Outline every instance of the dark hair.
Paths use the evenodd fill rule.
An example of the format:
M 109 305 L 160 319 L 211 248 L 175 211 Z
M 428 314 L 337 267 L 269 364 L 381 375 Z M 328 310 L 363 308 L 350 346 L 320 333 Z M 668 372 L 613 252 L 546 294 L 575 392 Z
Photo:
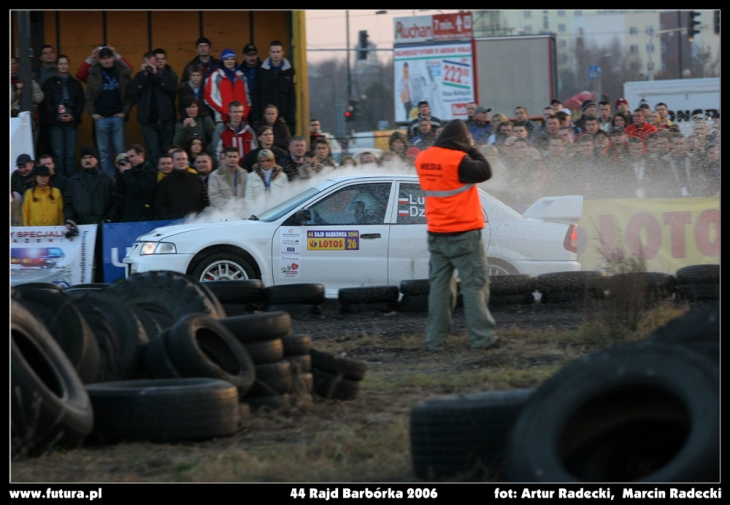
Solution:
M 609 101 L 608 101 L 602 100 L 604 101 L 599 101 L 598 105 L 611 105 Z
M 229 112 L 232 107 L 243 106 L 243 103 L 237 100 L 234 100 L 228 104 L 228 106 Z
M 643 142 L 641 138 L 632 136 L 632 137 L 629 138 L 628 141 L 630 144 L 635 143 L 642 144 L 643 146 Z
M 664 107 L 668 107 L 666 103 L 662 102 L 660 102 L 655 105 L 655 109 L 656 111 L 656 107 L 660 106 L 661 105 L 666 106 Z
M 63 54 L 59 54 L 56 59 L 55 64 L 58 65 L 59 61 L 61 58 L 65 58 L 68 62 L 70 65 L 70 59 L 67 55 Z
M 133 144 L 127 148 L 127 151 L 132 150 L 136 152 L 134 153 L 140 154 L 144 154 L 145 150 L 141 145 L 137 144 Z
M 626 125 L 630 124 L 629 123 L 627 116 L 623 113 L 619 113 L 621 112 L 614 114 L 613 118 L 611 120 L 611 124 L 614 125 L 616 124 L 614 122 L 616 117 L 620 117 L 624 119 L 625 126 Z
M 161 48 L 157 48 L 152 51 L 155 55 L 158 54 L 164 54 L 166 57 L 167 55 L 167 54 L 165 50 Z
M 279 46 L 283 48 L 283 43 L 278 40 L 273 40 L 269 45 L 269 47 L 275 46 Z
M 186 69 L 188 75 L 195 72 L 199 73 L 204 74 L 203 70 L 201 66 L 197 64 L 190 64 Z
M 606 137 L 606 138 L 610 138 L 609 137 L 608 133 L 603 130 L 600 129 L 593 135 L 595 139 L 598 135 L 602 135 Z
M 43 50 L 47 48 L 50 48 L 55 50 L 53 46 L 48 44 L 46 44 L 41 47 L 40 52 L 42 53 Z
M 222 151 L 225 155 L 225 153 L 233 152 L 240 155 L 240 154 L 237 148 L 233 146 L 229 146 Z
M 273 135 L 273 128 L 270 126 L 264 125 L 260 125 L 256 132 L 257 137 L 261 136 L 262 135 L 268 130 L 270 130 L 272 133 Z
M 149 51 L 145 53 L 144 53 L 143 57 L 144 59 L 148 59 L 154 57 L 156 58 L 156 53 L 153 51 Z
M 38 161 L 40 162 L 40 160 L 45 158 L 49 158 L 53 161 L 55 162 L 55 161 L 52 155 L 47 153 L 44 153 L 38 157 Z
M 561 111 L 557 111 L 555 114 L 555 115 L 559 120 L 561 123 L 565 121 L 568 116 L 565 112 Z
M 593 136 L 589 135 L 582 135 L 577 139 L 576 143 L 579 143 L 592 142 L 594 141 Z
M 192 159 L 192 153 L 191 149 L 193 145 L 194 141 L 199 140 L 201 143 L 201 152 L 205 152 L 206 146 L 204 138 L 198 135 L 193 135 L 193 136 L 189 138 L 186 144 L 186 150 L 190 158 L 191 157 Z
M 211 161 L 211 162 L 213 161 L 213 157 L 211 155 L 208 151 L 202 150 L 204 151 L 202 151 L 196 155 L 196 158 L 202 156 L 207 156 Z
M 598 122 L 598 118 L 596 116 L 592 116 L 586 116 L 585 118 L 585 122 L 591 121 L 595 121 Z
M 325 138 L 321 137 L 317 137 L 312 144 L 312 147 L 316 146 L 318 144 L 323 144 L 328 146 L 326 147 L 329 147 L 329 143 Z
M 522 121 L 514 121 L 512 125 L 513 129 L 517 127 L 521 127 L 526 128 L 526 122 Z
M 316 158 L 316 155 L 314 151 L 313 150 L 309 150 L 304 153 L 303 157 L 312 158 Z
M 190 107 L 190 106 L 194 104 L 198 107 L 199 111 L 201 110 L 201 106 L 200 102 L 196 99 L 194 95 L 187 95 L 189 96 L 185 96 L 182 104 L 184 108 Z

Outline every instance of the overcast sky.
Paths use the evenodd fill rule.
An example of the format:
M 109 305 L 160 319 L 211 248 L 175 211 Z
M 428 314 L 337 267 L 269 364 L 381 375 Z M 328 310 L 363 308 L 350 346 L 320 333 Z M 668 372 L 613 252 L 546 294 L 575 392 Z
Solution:
M 334 49 L 345 49 L 347 38 L 346 10 L 307 10 L 307 36 L 308 62 L 318 62 L 335 57 L 344 59 L 346 55 L 345 51 L 332 51 Z M 367 29 L 369 36 L 369 40 L 379 48 L 392 48 L 394 37 L 393 18 L 400 17 L 458 12 L 458 9 L 434 10 L 386 10 L 384 14 L 376 14 L 378 9 L 370 10 L 349 10 L 349 47 L 356 45 L 358 41 L 358 31 Z M 331 51 L 311 51 L 312 49 L 330 49 Z M 380 58 L 384 58 L 387 53 L 383 53 Z M 356 57 L 353 52 L 351 58 Z

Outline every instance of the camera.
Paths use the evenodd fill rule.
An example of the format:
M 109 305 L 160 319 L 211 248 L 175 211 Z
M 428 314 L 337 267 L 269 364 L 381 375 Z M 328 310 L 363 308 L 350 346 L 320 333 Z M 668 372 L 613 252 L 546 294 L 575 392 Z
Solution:
M 150 72 L 152 71 L 152 67 L 150 65 L 146 65 L 145 64 L 144 69 L 146 72 Z
M 65 234 L 65 238 L 71 238 L 79 235 L 79 231 L 77 227 L 76 226 L 72 226 L 72 228 L 68 230 Z

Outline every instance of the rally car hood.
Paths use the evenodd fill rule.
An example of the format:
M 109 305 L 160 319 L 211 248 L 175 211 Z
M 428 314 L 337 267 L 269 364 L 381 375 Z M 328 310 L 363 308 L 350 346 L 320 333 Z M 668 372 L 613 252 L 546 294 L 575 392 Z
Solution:
M 136 241 L 141 242 L 148 241 L 153 242 L 162 241 L 181 234 L 204 229 L 207 230 L 231 227 L 235 227 L 239 230 L 241 226 L 260 226 L 267 223 L 261 221 L 249 220 L 239 220 L 215 222 L 197 222 L 182 224 L 159 227 L 154 229 L 148 233 L 137 237 Z

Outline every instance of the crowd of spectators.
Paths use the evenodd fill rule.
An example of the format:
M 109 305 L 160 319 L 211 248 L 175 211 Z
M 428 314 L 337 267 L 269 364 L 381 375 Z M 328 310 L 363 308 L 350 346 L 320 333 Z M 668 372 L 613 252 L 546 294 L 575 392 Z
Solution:
M 72 77 L 68 56 L 55 54 L 51 45 L 43 48 L 40 67 L 29 84 L 20 82 L 17 59 L 11 57 L 11 115 L 17 115 L 20 93 L 24 84 L 32 89 L 38 162 L 27 152 L 16 157 L 17 170 L 11 175 L 11 199 L 14 225 L 67 225 L 182 218 L 210 207 L 223 208 L 232 201 L 244 203 L 282 190 L 292 183 L 348 165 L 413 170 L 417 154 L 431 146 L 447 122 L 432 115 L 427 101 L 418 102 L 419 116 L 389 137 L 387 150 L 377 157 L 371 151 L 335 160 L 317 119 L 311 119 L 309 139 L 293 134 L 295 122 L 294 71 L 279 41 L 269 44 L 269 57 L 262 62 L 253 43 L 245 45 L 240 65 L 234 50 L 224 49 L 216 60 L 209 39 L 202 37 L 195 44 L 197 54 L 183 70 L 181 80 L 168 64 L 166 50 L 159 48 L 144 54 L 137 70 L 111 46 L 96 48 Z M 542 110 L 542 121 L 532 121 L 525 106 L 514 107 L 513 118 L 472 102 L 466 122 L 471 139 L 490 162 L 494 176 L 484 188 L 514 208 L 524 207 L 544 195 L 582 194 L 585 198 L 659 198 L 720 196 L 720 122 L 695 118 L 690 136 L 686 137 L 670 119 L 667 104 L 642 102 L 632 111 L 624 97 L 614 102 L 585 100 L 577 118 L 556 99 Z M 75 166 L 77 129 L 85 115 L 93 121 L 94 145 L 85 145 L 80 153 L 80 167 Z M 125 132 L 132 107 L 137 107 L 137 118 L 145 145 L 127 145 Z

